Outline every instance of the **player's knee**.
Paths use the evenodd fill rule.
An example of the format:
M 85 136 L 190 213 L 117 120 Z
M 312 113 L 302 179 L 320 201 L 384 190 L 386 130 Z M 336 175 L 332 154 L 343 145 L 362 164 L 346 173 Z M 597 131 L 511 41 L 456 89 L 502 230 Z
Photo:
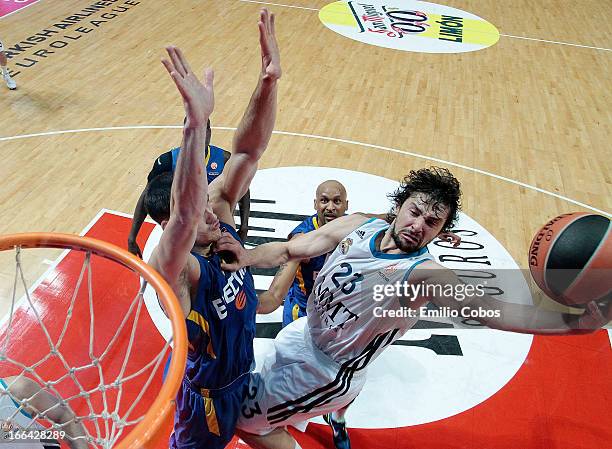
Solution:
M 293 437 L 283 428 L 278 428 L 265 435 L 257 435 L 246 432 L 236 428 L 236 434 L 252 448 L 255 449 L 301 449 L 301 447 Z

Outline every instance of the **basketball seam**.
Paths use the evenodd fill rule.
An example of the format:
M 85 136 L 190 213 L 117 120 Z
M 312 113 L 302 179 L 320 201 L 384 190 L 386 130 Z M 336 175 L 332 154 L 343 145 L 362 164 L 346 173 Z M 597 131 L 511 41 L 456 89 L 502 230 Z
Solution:
M 598 252 L 602 246 L 606 243 L 607 239 L 610 234 L 612 230 L 612 222 L 609 220 L 608 228 L 597 246 L 581 270 L 579 274 L 565 290 L 566 293 L 571 290 L 574 285 L 578 283 L 585 273 L 587 272 L 590 265 L 593 261 Z M 553 251 L 551 246 L 551 250 L 549 253 Z
M 568 227 L 576 221 L 581 218 L 590 214 L 586 213 L 579 213 L 581 214 L 575 217 L 564 226 L 556 232 L 554 238 L 550 244 L 544 261 L 543 268 L 543 282 L 546 288 L 550 293 L 554 293 L 547 281 L 546 271 L 548 266 L 548 261 L 551 254 L 553 252 L 554 246 L 559 238 Z M 559 293 L 562 294 L 563 292 Z

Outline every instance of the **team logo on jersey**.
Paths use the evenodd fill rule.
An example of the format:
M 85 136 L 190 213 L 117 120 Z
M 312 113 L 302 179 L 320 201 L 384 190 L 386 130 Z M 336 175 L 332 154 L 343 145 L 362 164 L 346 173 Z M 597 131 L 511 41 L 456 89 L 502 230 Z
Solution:
M 212 170 L 216 170 L 218 168 L 218 164 L 216 162 L 212 162 L 211 164 L 211 168 Z
M 390 282 L 390 279 L 391 275 L 397 271 L 397 264 L 393 264 L 389 266 L 388 266 L 382 270 L 378 270 L 378 275 L 388 282 Z
M 246 304 L 246 295 L 243 289 L 236 297 L 235 301 L 236 309 L 239 310 L 243 310 Z
M 350 238 L 348 238 L 344 240 L 339 244 L 340 252 L 344 255 L 346 255 L 347 254 L 350 247 L 353 243 L 353 240 Z
M 223 289 L 223 297 L 212 300 L 212 303 L 220 319 L 225 319 L 227 316 L 227 306 L 238 299 L 241 295 L 245 296 L 245 292 L 242 288 L 246 273 L 246 269 L 242 267 L 239 271 L 231 273 L 227 280 L 227 282 Z M 240 308 L 237 302 L 236 307 L 239 311 L 244 307 L 244 303 Z M 242 300 L 246 303 L 246 297 Z
M 357 230 L 356 233 L 361 239 L 363 239 L 365 235 L 365 231 L 361 230 Z

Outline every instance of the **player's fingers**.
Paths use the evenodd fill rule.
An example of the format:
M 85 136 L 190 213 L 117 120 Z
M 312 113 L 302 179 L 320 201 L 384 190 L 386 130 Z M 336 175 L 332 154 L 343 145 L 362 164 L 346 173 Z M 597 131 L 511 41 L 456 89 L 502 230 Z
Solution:
M 171 61 L 174 67 L 175 72 L 182 77 L 186 76 L 185 75 L 185 70 L 181 62 L 177 51 L 177 47 L 173 46 L 170 46 L 166 48 L 167 51 Z
M 263 55 L 269 54 L 269 47 L 268 40 L 266 34 L 265 25 L 261 20 L 258 24 L 259 32 L 259 37 L 261 50 Z
M 187 59 L 182 51 L 179 47 L 176 47 L 176 51 L 177 53 L 178 59 L 180 62 L 185 73 L 185 74 L 189 73 L 193 73 Z
M 229 250 L 234 249 L 237 242 L 233 237 L 225 235 L 224 235 L 217 241 L 215 246 L 217 250 Z
M 222 260 L 221 261 L 220 266 L 221 264 L 221 269 L 225 271 L 229 271 L 233 272 L 238 271 L 239 267 L 237 263 L 227 263 Z
M 214 72 L 212 68 L 209 67 L 205 69 L 204 76 L 204 85 L 209 88 L 213 89 L 214 79 Z
M 172 66 L 171 62 L 166 59 L 162 59 L 161 61 L 164 66 L 168 72 L 170 74 L 171 74 L 173 70 L 173 66 Z
M 275 34 L 275 15 L 273 12 L 270 16 L 270 30 L 269 28 L 270 33 L 274 38 Z
M 601 325 L 604 325 L 606 323 L 606 319 L 603 314 L 601 310 L 595 301 L 592 301 L 587 304 L 587 309 L 589 313 L 597 322 L 602 323 Z

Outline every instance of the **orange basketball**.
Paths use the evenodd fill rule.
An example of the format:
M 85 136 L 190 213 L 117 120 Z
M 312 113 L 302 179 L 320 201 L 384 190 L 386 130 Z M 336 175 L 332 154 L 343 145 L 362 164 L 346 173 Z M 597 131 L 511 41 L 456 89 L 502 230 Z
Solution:
M 609 300 L 612 293 L 612 229 L 609 218 L 596 214 L 580 212 L 561 215 L 552 219 L 539 230 L 531 242 L 529 253 L 529 265 L 531 273 L 536 283 L 549 297 L 562 304 L 573 306 L 580 306 L 591 301 Z

